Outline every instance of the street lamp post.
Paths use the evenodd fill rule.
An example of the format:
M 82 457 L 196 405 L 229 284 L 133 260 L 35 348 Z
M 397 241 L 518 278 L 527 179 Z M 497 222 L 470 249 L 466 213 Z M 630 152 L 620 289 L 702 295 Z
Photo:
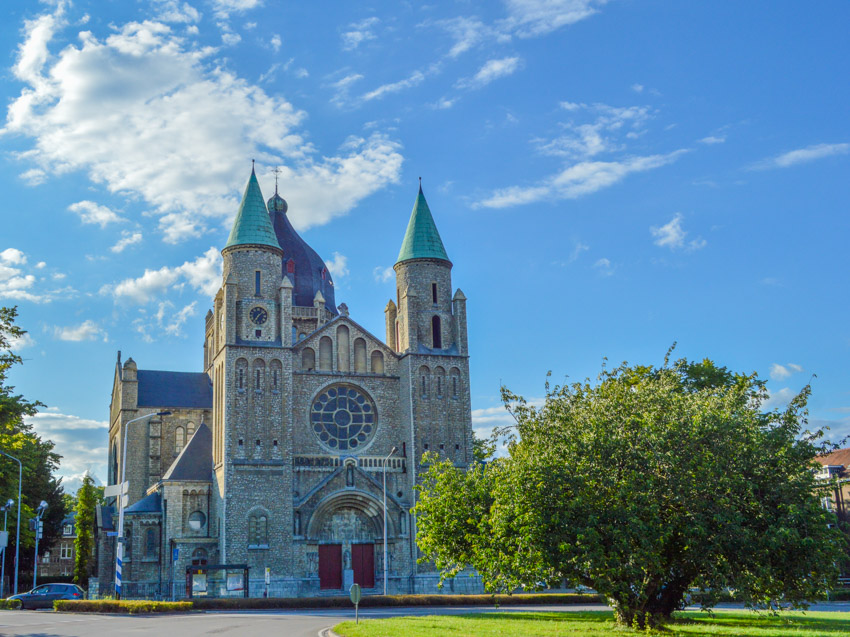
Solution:
M 15 567 L 14 590 L 14 594 L 18 593 L 19 554 L 20 542 L 20 526 L 22 475 L 22 464 L 20 460 L 9 454 L 0 450 L 0 454 L 1 454 L 15 461 L 19 464 L 19 484 L 17 504 L 16 542 L 15 557 Z
M 124 520 L 124 505 L 125 493 L 124 489 L 125 481 L 126 456 L 127 452 L 128 425 L 134 422 L 158 416 L 164 416 L 171 415 L 171 411 L 162 411 L 141 416 L 133 419 L 124 424 L 122 428 L 123 438 L 123 446 L 121 464 L 121 475 L 119 483 L 118 495 L 119 513 L 119 524 L 117 532 L 117 537 L 115 579 L 115 593 L 116 599 L 121 599 L 122 577 L 122 571 L 124 536 L 123 524 Z
M 41 519 L 48 505 L 46 501 L 42 500 L 37 510 L 35 530 L 34 568 L 33 577 L 33 589 L 35 589 L 37 585 L 37 575 L 38 553 L 38 546 L 42 531 L 42 526 Z
M 387 516 L 386 493 L 386 467 L 389 459 L 398 449 L 394 446 L 383 462 L 383 534 L 383 592 L 386 597 L 387 593 L 387 575 L 388 571 L 387 550 Z
M 5 567 L 6 551 L 8 544 L 8 534 L 7 537 L 7 545 L 3 547 L 0 568 L 0 599 L 4 598 L 5 572 Z M 14 502 L 14 500 L 10 499 L 0 508 L 4 513 L 4 533 L 7 533 L 7 514 Z

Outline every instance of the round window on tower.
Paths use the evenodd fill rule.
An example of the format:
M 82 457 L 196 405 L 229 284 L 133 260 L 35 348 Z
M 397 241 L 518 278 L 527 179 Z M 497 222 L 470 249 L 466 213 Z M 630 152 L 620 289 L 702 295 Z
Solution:
M 189 515 L 188 521 L 190 529 L 194 531 L 200 531 L 204 526 L 206 521 L 206 517 L 204 513 L 200 511 L 195 511 Z
M 335 451 L 351 452 L 362 448 L 373 438 L 377 424 L 377 415 L 374 402 L 363 390 L 352 386 L 339 384 L 326 388 L 316 397 L 311 408 L 310 420 L 313 430 L 323 445 Z

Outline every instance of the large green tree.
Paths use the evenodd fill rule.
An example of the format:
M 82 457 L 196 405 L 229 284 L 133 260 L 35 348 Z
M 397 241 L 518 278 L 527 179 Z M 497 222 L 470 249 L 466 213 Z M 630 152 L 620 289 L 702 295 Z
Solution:
M 517 421 L 508 455 L 462 472 L 446 462 L 435 462 L 424 475 L 416 510 L 419 548 L 448 577 L 472 565 L 490 590 L 532 589 L 562 582 L 591 587 L 608 598 L 621 624 L 644 627 L 664 622 L 694 587 L 701 590 L 705 606 L 712 606 L 723 587 L 733 587 L 751 606 L 772 607 L 780 600 L 797 606 L 820 595 L 835 579 L 844 539 L 814 494 L 813 457 L 824 450 L 818 435 L 805 432 L 808 386 L 783 410 L 763 410 L 768 394 L 757 375 L 735 374 L 710 362 L 666 361 L 661 368 L 623 364 L 591 381 L 549 388 L 543 407 L 535 408 L 503 388 L 504 402 Z
M 61 531 L 61 521 L 66 512 L 61 481 L 54 476 L 62 457 L 55 453 L 53 442 L 39 438 L 25 418 L 36 414 L 41 402 L 28 400 L 14 390 L 8 383 L 8 372 L 23 360 L 12 350 L 15 340 L 22 337 L 26 332 L 14 323 L 18 313 L 15 307 L 0 307 L 0 449 L 21 460 L 23 467 L 20 552 L 21 573 L 33 570 L 33 552 L 25 550 L 34 547 L 34 533 L 29 530 L 27 521 L 35 516 L 35 510 L 43 499 L 49 504 L 44 517 L 44 535 L 39 546 L 41 552 L 52 544 Z M 18 498 L 18 464 L 0 455 L 0 501 Z M 6 574 L 13 573 L 17 507 L 11 509 L 8 518 L 9 548 L 6 552 Z M 26 581 L 21 579 L 21 585 L 25 587 Z

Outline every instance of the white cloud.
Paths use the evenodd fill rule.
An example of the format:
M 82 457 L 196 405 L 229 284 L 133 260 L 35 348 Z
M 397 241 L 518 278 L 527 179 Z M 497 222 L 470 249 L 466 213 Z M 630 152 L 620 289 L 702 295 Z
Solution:
M 60 340 L 76 342 L 85 341 L 92 341 L 101 338 L 104 342 L 108 342 L 108 334 L 92 320 L 85 320 L 81 325 L 64 327 L 58 326 L 54 327 L 54 336 Z
M 9 338 L 9 344 L 8 349 L 14 352 L 33 346 L 37 343 L 36 341 L 29 332 L 25 332 L 22 336 Z
M 81 220 L 85 224 L 96 224 L 103 228 L 109 224 L 125 221 L 120 216 L 106 206 L 99 205 L 91 201 L 85 200 L 69 205 L 68 210 L 79 215 Z
M 720 136 L 712 135 L 703 138 L 698 141 L 704 144 L 711 145 L 724 143 L 727 140 L 725 135 Z
M 686 150 L 678 150 L 664 155 L 656 155 L 631 157 L 618 161 L 585 161 L 572 165 L 532 186 L 513 186 L 497 190 L 475 207 L 502 208 L 545 200 L 574 199 L 613 185 L 633 173 L 648 171 L 674 162 Z
M 781 409 L 787 406 L 787 405 L 796 394 L 797 393 L 786 387 L 775 391 L 770 391 L 767 399 L 761 406 L 762 409 L 766 411 L 778 408 Z
M 271 37 L 270 44 L 275 53 L 280 50 L 282 43 L 281 37 L 276 34 Z
M 263 0 L 214 0 L 213 3 L 216 15 L 221 18 L 226 18 L 233 14 L 241 14 L 258 7 L 263 4 Z
M 573 249 L 570 254 L 569 258 L 569 262 L 575 262 L 580 256 L 584 252 L 589 251 L 589 245 L 585 244 L 580 241 L 576 241 Z
M 597 13 L 599 7 L 605 4 L 608 0 L 505 0 L 508 12 L 508 17 L 503 26 L 522 38 L 541 36 L 556 30 L 566 25 L 572 24 L 587 18 Z
M 615 268 L 611 262 L 608 258 L 600 258 L 594 263 L 593 267 L 598 271 L 601 276 L 609 276 L 613 275 Z
M 150 316 L 145 310 L 140 310 L 141 316 L 133 321 L 133 326 L 145 342 L 151 343 L 155 341 L 155 333 L 162 333 L 169 336 L 179 337 L 183 336 L 182 328 L 189 318 L 196 315 L 197 300 L 176 311 L 176 305 L 170 301 L 163 301 L 158 304 L 157 312 Z
M 100 38 L 90 32 L 79 33 L 79 43 L 66 45 L 67 37 L 53 39 L 56 31 L 67 26 L 61 8 L 26 23 L 24 41 L 19 48 L 14 73 L 26 86 L 9 104 L 6 123 L 0 134 L 17 134 L 32 141 L 19 156 L 49 175 L 79 170 L 111 192 L 142 201 L 159 220 L 159 227 L 166 241 L 176 243 L 200 235 L 211 226 L 218 227 L 234 216 L 247 172 L 248 159 L 255 156 L 262 165 L 288 164 L 293 174 L 329 173 L 337 183 L 347 182 L 349 176 L 334 172 L 350 168 L 377 169 L 379 175 L 350 175 L 372 185 L 358 192 L 371 194 L 399 176 L 383 169 L 386 164 L 400 166 L 397 144 L 366 144 L 341 156 L 318 154 L 298 129 L 307 116 L 280 96 L 270 95 L 211 59 L 217 49 L 201 46 L 176 34 L 168 24 L 154 21 L 134 22 L 116 26 L 110 35 Z M 349 211 L 364 195 L 320 192 L 312 200 L 347 201 L 345 209 L 319 210 L 316 224 Z M 247 10 L 258 2 L 217 2 L 217 11 Z M 374 161 L 376 148 L 389 154 Z M 56 46 L 57 52 L 50 57 L 47 46 Z M 321 191 L 332 188 L 323 182 Z
M 471 88 L 475 89 L 483 87 L 495 80 L 512 74 L 520 68 L 522 63 L 519 57 L 507 57 L 499 59 L 492 59 L 486 62 L 473 77 L 459 80 L 455 85 L 459 88 Z
M 349 270 L 347 266 L 347 257 L 337 252 L 333 252 L 333 258 L 325 261 L 328 270 L 334 278 L 341 278 L 346 276 L 349 274 Z
M 771 366 L 769 373 L 770 377 L 775 380 L 783 380 L 796 373 L 802 372 L 803 370 L 802 366 L 792 363 L 784 365 L 776 363 Z
M 372 29 L 376 25 L 381 21 L 376 17 L 370 17 L 355 23 L 348 24 L 347 31 L 342 33 L 342 49 L 348 51 L 356 49 L 362 43 L 377 38 Z
M 394 277 L 395 273 L 394 269 L 390 266 L 386 267 L 376 266 L 373 271 L 373 276 L 376 281 L 382 283 L 388 282 Z
M 644 90 L 644 85 L 637 83 L 636 83 L 631 86 L 632 90 L 637 93 L 642 93 Z
M 141 242 L 143 237 L 141 232 L 136 232 L 124 231 L 122 234 L 122 238 L 117 241 L 110 249 L 113 253 L 120 253 L 127 247 Z
M 216 293 L 221 284 L 221 258 L 218 248 L 210 247 L 204 254 L 191 261 L 186 261 L 182 265 L 172 268 L 165 266 L 157 270 L 146 269 L 142 276 L 123 280 L 117 284 L 101 287 L 100 294 L 113 296 L 116 302 L 134 303 L 140 305 L 148 304 L 164 294 L 170 288 L 181 289 L 186 282 L 198 292 L 210 298 Z
M 707 243 L 704 239 L 698 238 L 691 241 L 686 244 L 685 239 L 687 233 L 682 227 L 682 215 L 678 212 L 668 223 L 658 227 L 650 227 L 650 232 L 655 239 L 654 244 L 661 247 L 667 247 L 673 250 L 687 247 L 690 250 L 695 250 L 703 248 Z
M 23 265 L 27 263 L 27 257 L 22 251 L 14 248 L 8 248 L 0 252 L 0 263 L 8 265 Z
M 44 170 L 37 168 L 32 168 L 21 173 L 20 176 L 28 185 L 33 186 L 39 185 L 45 182 L 47 178 L 47 174 Z
M 421 71 L 415 70 L 408 78 L 392 83 L 385 84 L 365 94 L 360 98 L 364 101 L 370 101 L 374 99 L 383 98 L 385 95 L 402 91 L 420 84 L 424 81 L 425 76 Z
M 181 23 L 194 23 L 199 21 L 201 17 L 201 13 L 191 5 L 185 2 L 181 4 L 178 0 L 155 0 L 155 4 L 159 9 L 156 19 L 164 22 Z
M 805 148 L 790 151 L 771 158 L 765 159 L 755 164 L 750 168 L 758 170 L 777 168 L 785 168 L 827 157 L 836 155 L 847 154 L 850 150 L 850 143 L 835 143 L 833 144 L 818 144 L 809 146 Z
M 57 452 L 63 455 L 58 474 L 67 477 L 83 474 L 87 470 L 100 477 L 102 482 L 106 475 L 106 466 L 108 450 L 108 423 L 63 413 L 57 408 L 47 408 L 37 414 L 26 418 L 27 423 L 32 425 L 39 435 L 55 443 Z

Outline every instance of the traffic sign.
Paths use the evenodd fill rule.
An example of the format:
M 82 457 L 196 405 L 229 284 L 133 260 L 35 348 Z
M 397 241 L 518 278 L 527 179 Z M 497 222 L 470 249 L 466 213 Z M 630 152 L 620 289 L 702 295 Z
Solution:
M 360 585 L 354 582 L 350 588 L 350 598 L 352 602 L 355 606 L 355 616 L 356 624 L 359 623 L 359 603 L 362 597 L 362 593 Z
M 8 532 L 4 531 L 0 531 L 0 550 L 4 549 L 7 547 L 8 543 Z
M 120 484 L 111 485 L 104 487 L 104 496 L 105 498 L 118 496 L 120 494 L 126 495 L 128 493 L 129 483 L 128 481 L 124 481 L 124 482 Z

